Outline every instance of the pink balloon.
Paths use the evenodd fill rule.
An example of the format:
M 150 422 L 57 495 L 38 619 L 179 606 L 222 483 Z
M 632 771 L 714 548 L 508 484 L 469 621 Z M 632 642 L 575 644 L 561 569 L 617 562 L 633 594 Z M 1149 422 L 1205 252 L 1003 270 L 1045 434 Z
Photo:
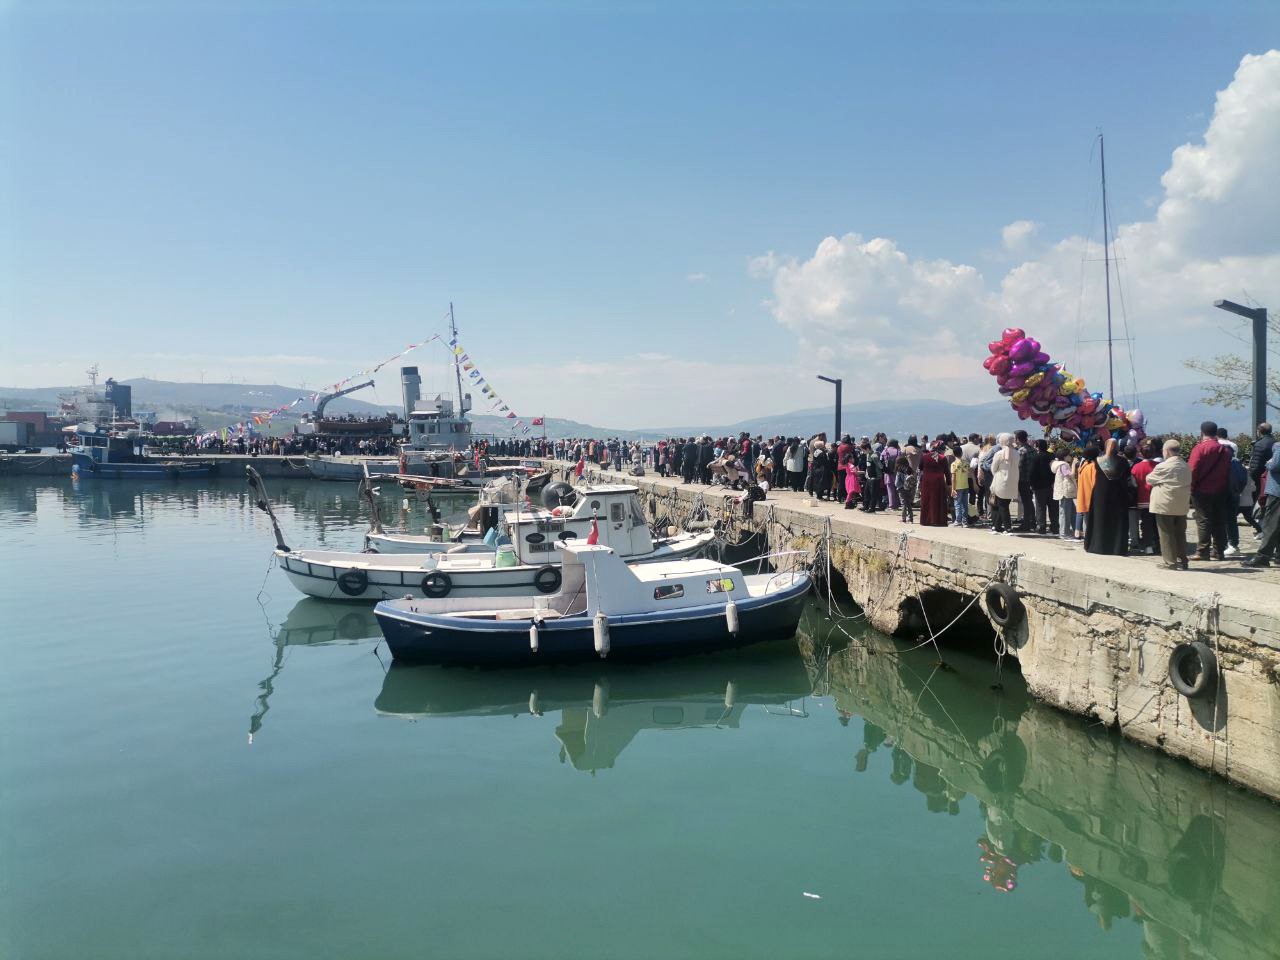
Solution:
M 1005 328 L 1002 333 L 1002 341 L 1007 344 L 1010 344 L 1017 340 L 1025 338 L 1025 332 L 1020 328 Z
M 1012 363 L 1009 357 L 1005 356 L 998 356 L 992 366 L 992 371 L 998 376 L 1004 376 L 1009 373 Z
M 994 355 L 999 355 L 1005 353 L 1006 345 L 1001 341 L 992 341 L 987 344 L 990 353 Z
M 1024 361 L 1015 364 L 1010 368 L 1010 372 L 1016 376 L 1025 378 L 1036 371 L 1036 364 Z
M 1035 352 L 1030 346 L 1030 342 L 1025 339 L 1020 339 L 1012 344 L 1009 349 L 1009 355 L 1013 361 L 1020 362 L 1028 360 L 1033 356 Z

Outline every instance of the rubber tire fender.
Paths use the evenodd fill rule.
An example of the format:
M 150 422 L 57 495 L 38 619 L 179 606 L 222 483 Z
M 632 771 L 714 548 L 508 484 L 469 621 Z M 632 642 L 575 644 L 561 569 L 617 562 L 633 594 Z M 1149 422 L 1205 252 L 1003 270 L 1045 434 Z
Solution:
M 361 595 L 367 590 L 369 581 L 367 571 L 360 569 L 350 569 L 337 576 L 336 580 L 339 590 L 344 594 L 350 597 L 357 597 Z
M 575 492 L 574 488 L 566 482 L 561 481 L 549 484 L 541 491 L 541 499 L 544 506 L 548 509 L 553 509 L 558 506 L 565 505 L 566 501 L 573 500 Z
M 1025 617 L 1025 607 L 1015 588 L 1005 583 L 993 583 L 985 589 L 984 598 L 989 618 L 999 628 L 1008 629 L 1017 627 Z
M 426 574 L 421 581 L 421 588 L 424 595 L 430 598 L 442 598 L 448 595 L 452 589 L 452 580 L 446 572 L 436 570 Z
M 1179 643 L 1170 654 L 1168 673 L 1169 681 L 1178 693 L 1190 699 L 1202 698 L 1212 695 L 1216 689 L 1219 676 L 1219 670 L 1216 656 L 1211 648 L 1202 641 Z M 1200 668 L 1199 673 L 1193 682 L 1189 682 L 1183 675 L 1182 668 L 1194 659 L 1199 661 Z
M 549 563 L 539 568 L 534 575 L 534 586 L 540 593 L 547 594 L 553 593 L 560 588 L 562 580 L 561 570 Z

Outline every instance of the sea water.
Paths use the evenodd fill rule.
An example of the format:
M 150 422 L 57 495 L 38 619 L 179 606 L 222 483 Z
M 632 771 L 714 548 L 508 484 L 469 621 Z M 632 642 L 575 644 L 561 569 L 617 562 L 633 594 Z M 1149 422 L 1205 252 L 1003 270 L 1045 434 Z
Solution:
M 0 479 L 0 738 L 0 953 L 9 958 L 468 958 L 472 957 L 1275 958 L 1280 940 L 1280 807 L 1029 699 L 1011 662 L 999 672 L 991 654 L 899 644 L 866 629 L 851 608 L 812 603 L 796 640 L 652 665 L 485 671 L 392 665 L 368 605 L 302 599 L 271 563 L 271 529 L 243 485 L 230 480 L 185 484 Z M 279 481 L 270 485 L 290 544 L 359 550 L 367 519 L 352 485 Z M 418 530 L 427 519 L 422 503 L 390 499 L 387 520 Z

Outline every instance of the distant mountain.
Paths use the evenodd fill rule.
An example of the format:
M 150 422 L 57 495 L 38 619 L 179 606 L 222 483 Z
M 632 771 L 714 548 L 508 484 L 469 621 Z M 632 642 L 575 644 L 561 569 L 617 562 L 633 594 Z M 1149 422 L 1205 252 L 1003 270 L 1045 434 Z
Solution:
M 967 405 L 935 400 L 910 400 L 845 404 L 842 408 L 842 431 L 854 436 L 871 435 L 881 431 L 901 439 L 912 433 L 934 435 L 951 431 L 964 435 L 970 432 L 993 433 L 1026 428 L 1033 436 L 1043 429 L 1036 424 L 1018 420 L 1007 401 L 999 398 L 982 404 Z M 1202 420 L 1212 419 L 1233 433 L 1251 432 L 1248 413 L 1205 405 L 1201 385 L 1182 385 L 1144 393 L 1139 406 L 1147 418 L 1148 432 L 1196 432 Z M 834 408 L 813 408 L 772 416 L 749 419 L 726 425 L 704 425 L 664 428 L 642 431 L 645 436 L 686 436 L 692 433 L 733 434 L 808 436 L 824 430 L 830 433 L 834 426 Z
M 935 435 L 946 431 L 992 433 L 1027 426 L 1013 414 L 1007 402 L 998 398 L 983 403 L 967 405 L 935 400 L 867 402 L 844 405 L 842 413 L 842 430 L 856 436 L 882 431 L 903 439 L 911 433 Z M 179 416 L 220 414 L 224 417 L 277 407 L 313 392 L 299 387 L 217 383 L 181 383 L 144 379 L 120 381 L 133 387 L 134 405 L 156 410 L 162 419 Z M 750 434 L 808 436 L 834 427 L 832 408 L 811 408 L 730 423 L 696 422 L 682 426 L 621 430 L 565 419 L 547 417 L 545 432 L 550 437 L 589 437 L 653 438 L 669 436 Z M 1182 385 L 1144 394 L 1141 404 L 1151 432 L 1194 432 L 1202 420 L 1214 419 L 1234 433 L 1250 431 L 1248 411 L 1232 411 L 1205 405 L 1200 385 Z M 54 409 L 59 394 L 73 392 L 73 387 L 0 388 L 0 407 Z M 401 411 L 398 396 L 389 403 L 375 403 L 349 396 L 331 402 L 327 408 L 332 413 L 366 415 Z M 473 412 L 476 433 L 509 436 L 512 420 Z M 299 406 L 299 413 L 313 409 L 310 403 Z M 1033 424 L 1027 429 L 1033 433 L 1040 428 Z M 533 428 L 536 436 L 544 429 Z

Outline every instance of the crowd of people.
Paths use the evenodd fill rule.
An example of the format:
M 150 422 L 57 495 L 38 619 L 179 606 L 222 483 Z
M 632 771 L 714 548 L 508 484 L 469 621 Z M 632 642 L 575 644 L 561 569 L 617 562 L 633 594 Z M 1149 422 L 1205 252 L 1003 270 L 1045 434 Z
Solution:
M 1246 566 L 1267 566 L 1280 559 L 1280 453 L 1270 423 L 1261 424 L 1246 463 L 1225 429 L 1207 420 L 1188 455 L 1179 439 L 1106 440 L 1081 447 L 1028 436 L 1026 431 L 988 435 L 909 436 L 904 444 L 881 433 L 855 441 L 848 433 L 832 442 L 824 432 L 810 438 L 756 436 L 667 438 L 651 444 L 614 438 L 555 440 L 550 454 L 575 464 L 579 477 L 589 464 L 679 478 L 683 484 L 725 485 L 761 500 L 769 490 L 788 490 L 867 512 L 894 511 L 903 523 L 917 523 L 926 526 L 986 527 L 995 535 L 1056 536 L 1099 555 L 1155 554 L 1166 568 L 1188 570 L 1187 517 L 1195 519 L 1195 558 L 1206 562 L 1241 556 L 1241 520 L 1258 543 Z

